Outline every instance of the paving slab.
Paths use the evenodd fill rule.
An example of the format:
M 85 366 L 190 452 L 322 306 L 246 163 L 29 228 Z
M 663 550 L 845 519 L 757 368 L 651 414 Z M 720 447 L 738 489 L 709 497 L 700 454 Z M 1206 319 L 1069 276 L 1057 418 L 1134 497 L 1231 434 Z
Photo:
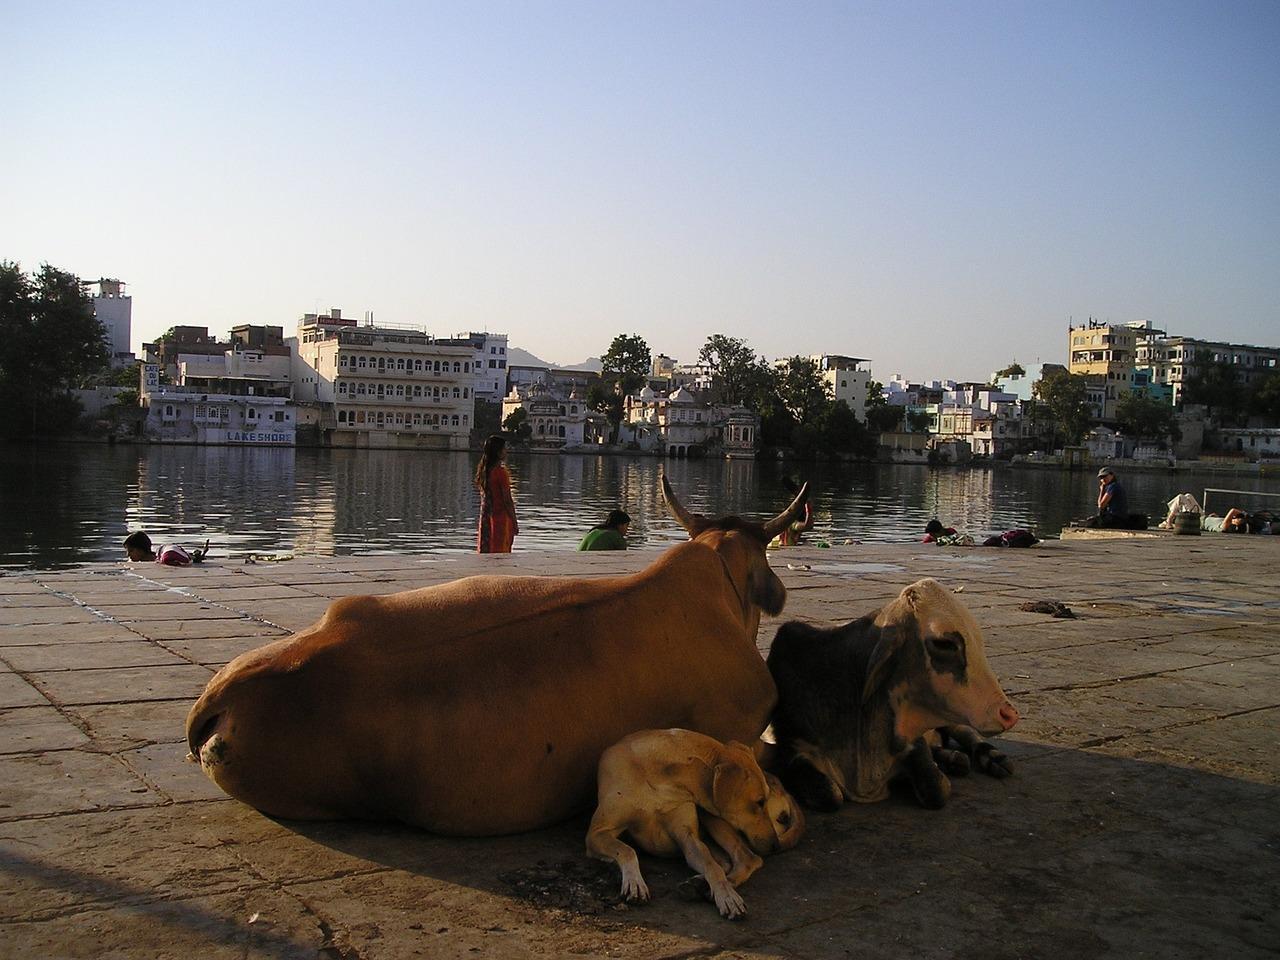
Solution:
M 911 956 L 992 960 L 1109 954 L 1151 958 L 1272 957 L 1280 935 L 1278 854 L 1280 648 L 1271 601 L 1280 545 L 1262 537 L 1187 544 L 1202 537 L 1045 543 L 1031 550 L 931 552 L 917 544 L 809 546 L 771 552 L 770 563 L 792 590 L 786 616 L 832 624 L 869 613 L 919 576 L 934 575 L 961 596 L 987 631 L 990 659 L 1025 717 L 1002 741 L 1018 767 L 1013 779 L 956 778 L 947 808 L 926 812 L 903 790 L 881 803 L 813 815 L 798 848 L 770 859 L 742 890 L 750 911 L 743 923 L 725 923 L 707 903 L 682 897 L 683 863 L 641 858 L 655 899 L 645 907 L 619 903 L 616 869 L 584 857 L 585 816 L 551 829 L 510 837 L 458 841 L 391 824 L 278 822 L 223 796 L 185 756 L 184 717 L 214 666 L 321 616 L 332 598 L 416 587 L 476 573 L 600 576 L 633 571 L 660 555 L 657 549 L 605 555 L 524 551 L 505 557 L 449 555 L 312 558 L 240 566 L 213 562 L 187 569 L 112 565 L 0 579 L 0 700 L 0 950 L 13 956 L 402 958 L 407 957 L 786 957 Z M 1070 603 L 1081 618 L 1058 621 L 1018 610 L 1023 602 L 1044 597 Z M 764 620 L 757 641 L 765 652 L 781 620 Z
M 0 647 L 0 658 L 10 664 L 13 669 L 23 672 L 92 669 L 96 668 L 165 665 L 176 665 L 183 662 L 181 658 L 156 644 L 139 638 L 129 640 L 81 643 L 70 641 L 55 644 Z
M 55 703 L 65 705 L 130 702 L 150 700 L 167 700 L 182 697 L 198 697 L 214 671 L 199 665 L 182 663 L 174 666 L 161 666 L 45 671 L 28 674 L 32 684 Z

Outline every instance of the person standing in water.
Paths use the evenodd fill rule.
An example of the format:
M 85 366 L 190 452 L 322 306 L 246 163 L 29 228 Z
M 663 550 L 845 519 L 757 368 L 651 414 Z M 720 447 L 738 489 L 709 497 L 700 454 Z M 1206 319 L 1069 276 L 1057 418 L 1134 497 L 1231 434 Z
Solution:
M 510 476 L 505 465 L 505 439 L 499 435 L 491 435 L 485 443 L 475 476 L 475 484 L 480 492 L 480 509 L 477 537 L 477 553 L 511 553 L 514 537 L 520 532 L 511 491 Z

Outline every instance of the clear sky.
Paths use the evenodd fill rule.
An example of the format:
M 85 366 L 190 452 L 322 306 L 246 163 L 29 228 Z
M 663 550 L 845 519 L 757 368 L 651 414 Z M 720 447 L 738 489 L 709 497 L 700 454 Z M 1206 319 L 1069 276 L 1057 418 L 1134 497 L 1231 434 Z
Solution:
M 602 353 L 616 333 L 640 333 L 653 349 L 690 362 L 709 333 L 737 335 L 768 356 L 833 352 L 869 357 L 876 377 L 983 379 L 1006 362 L 1065 361 L 1067 319 L 1152 320 L 1178 334 L 1280 344 L 1280 2 L 758 3 L 177 3 L 0 1 L 0 258 L 128 281 L 137 342 L 176 324 L 206 325 L 223 336 L 233 323 L 281 324 L 291 336 L 298 315 L 332 306 L 389 323 L 424 325 L 438 335 L 488 328 L 551 362 L 570 363 Z

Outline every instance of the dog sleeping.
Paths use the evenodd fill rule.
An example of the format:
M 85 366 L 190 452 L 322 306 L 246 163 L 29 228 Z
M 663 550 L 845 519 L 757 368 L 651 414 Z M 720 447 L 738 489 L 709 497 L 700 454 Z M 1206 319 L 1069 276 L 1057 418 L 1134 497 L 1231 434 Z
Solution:
M 620 865 L 622 894 L 625 900 L 647 900 L 650 892 L 642 877 L 635 850 L 619 838 L 624 832 L 644 851 L 664 857 L 683 856 L 687 864 L 706 880 L 712 898 L 723 917 L 735 919 L 745 914 L 745 903 L 736 888 L 764 864 L 759 855 L 793 848 L 804 831 L 803 814 L 777 778 L 763 772 L 749 748 L 739 742 L 725 744 L 705 735 L 682 729 L 640 731 L 627 737 L 603 752 L 598 766 L 598 804 L 586 838 L 587 855 Z M 700 823 L 719 851 L 708 847 L 699 828 Z

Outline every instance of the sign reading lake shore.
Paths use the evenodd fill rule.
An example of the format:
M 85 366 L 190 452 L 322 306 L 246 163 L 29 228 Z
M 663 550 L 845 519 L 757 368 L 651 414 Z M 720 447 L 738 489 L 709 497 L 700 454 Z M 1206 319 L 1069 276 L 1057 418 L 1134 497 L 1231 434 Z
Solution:
M 285 444 L 292 445 L 295 441 L 293 432 L 259 431 L 248 431 L 226 430 L 227 442 L 232 443 L 259 444 Z

